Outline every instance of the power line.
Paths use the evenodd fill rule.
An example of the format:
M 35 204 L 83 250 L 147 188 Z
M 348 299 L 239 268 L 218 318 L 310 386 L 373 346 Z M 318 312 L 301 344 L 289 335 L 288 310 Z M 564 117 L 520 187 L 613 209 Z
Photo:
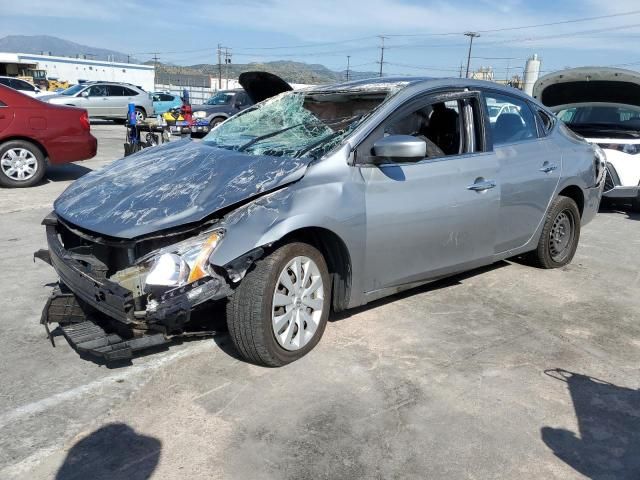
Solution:
M 535 28 L 561 25 L 575 23 L 585 22 L 604 19 L 635 15 L 640 14 L 640 10 L 635 10 L 631 11 L 623 12 L 618 13 L 598 16 L 577 18 L 562 21 L 513 27 L 509 27 L 494 29 L 476 30 L 476 33 L 484 34 Z M 387 37 L 409 37 L 438 36 L 451 36 L 464 34 L 466 32 L 448 32 L 444 33 L 435 33 L 413 34 L 386 34 Z
M 504 39 L 478 42 L 478 47 L 523 42 L 561 38 L 567 38 L 592 34 L 640 27 L 640 23 L 634 23 L 636 24 L 616 25 L 605 28 L 577 31 L 558 34 L 546 35 L 527 37 L 517 37 Z M 464 46 L 468 44 L 431 44 L 407 43 L 405 44 L 393 45 L 385 47 L 388 49 L 407 48 L 405 49 L 416 48 L 450 48 Z

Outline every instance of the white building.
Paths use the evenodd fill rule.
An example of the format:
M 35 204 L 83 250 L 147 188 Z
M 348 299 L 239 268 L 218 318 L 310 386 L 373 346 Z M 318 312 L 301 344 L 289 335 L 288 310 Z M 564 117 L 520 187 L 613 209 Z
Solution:
M 48 78 L 76 84 L 82 81 L 91 81 L 95 80 L 124 82 L 139 86 L 148 91 L 154 91 L 154 67 L 147 65 L 92 60 L 88 59 L 17 53 L 0 53 L 0 75 L 17 76 L 29 69 L 41 69 L 46 70 Z

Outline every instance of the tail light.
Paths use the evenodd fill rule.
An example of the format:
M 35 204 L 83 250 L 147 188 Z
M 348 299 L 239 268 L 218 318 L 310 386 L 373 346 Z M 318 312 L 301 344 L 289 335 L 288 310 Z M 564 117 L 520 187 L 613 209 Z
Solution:
M 90 131 L 90 123 L 88 113 L 85 111 L 83 111 L 80 117 L 80 123 L 85 130 Z

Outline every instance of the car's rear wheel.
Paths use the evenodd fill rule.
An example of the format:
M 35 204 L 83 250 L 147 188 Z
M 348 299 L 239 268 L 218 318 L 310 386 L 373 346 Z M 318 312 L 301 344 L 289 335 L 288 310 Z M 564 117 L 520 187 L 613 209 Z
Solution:
M 229 301 L 227 309 L 227 321 L 231 338 L 238 352 L 247 360 L 257 364 L 274 367 L 284 365 L 300 358 L 313 349 L 323 335 L 330 309 L 330 278 L 324 258 L 317 249 L 307 244 L 297 242 L 284 245 L 256 263 L 242 281 Z
M 534 263 L 539 267 L 548 269 L 561 267 L 570 263 L 574 256 L 578 245 L 580 234 L 580 213 L 576 203 L 573 199 L 559 195 L 553 202 L 547 214 L 537 249 L 532 254 Z
M 638 193 L 638 195 L 634 198 L 632 200 L 631 204 L 631 208 L 633 212 L 640 213 L 640 193 Z
M 30 142 L 22 140 L 13 140 L 0 145 L 0 185 L 13 188 L 28 187 L 32 186 L 40 182 L 45 173 L 46 165 L 44 153 L 37 146 Z
M 135 115 L 137 123 L 142 122 L 146 119 L 146 113 L 143 108 L 137 107 L 135 109 Z

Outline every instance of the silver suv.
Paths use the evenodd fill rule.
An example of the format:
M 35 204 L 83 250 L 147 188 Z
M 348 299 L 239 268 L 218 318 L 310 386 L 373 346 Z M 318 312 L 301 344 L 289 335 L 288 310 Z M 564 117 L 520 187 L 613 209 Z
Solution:
M 127 119 L 128 103 L 134 103 L 138 121 L 143 121 L 146 117 L 154 115 L 152 95 L 140 88 L 131 84 L 112 82 L 88 82 L 73 86 L 56 95 L 40 97 L 39 99 L 55 104 L 77 106 L 87 110 L 91 118 L 111 119 L 122 120 Z

